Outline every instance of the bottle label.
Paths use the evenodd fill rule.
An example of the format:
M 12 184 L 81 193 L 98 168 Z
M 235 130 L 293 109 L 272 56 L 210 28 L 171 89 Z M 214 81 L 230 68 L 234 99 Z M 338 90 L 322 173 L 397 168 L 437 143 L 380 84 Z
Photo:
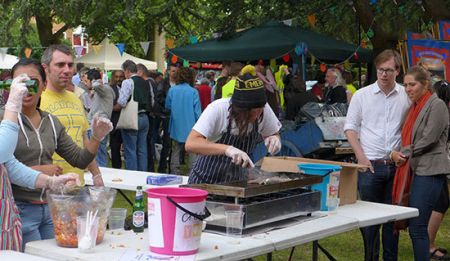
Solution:
M 145 219 L 145 215 L 144 211 L 134 211 L 133 214 L 133 226 L 136 227 L 143 227 L 144 225 Z

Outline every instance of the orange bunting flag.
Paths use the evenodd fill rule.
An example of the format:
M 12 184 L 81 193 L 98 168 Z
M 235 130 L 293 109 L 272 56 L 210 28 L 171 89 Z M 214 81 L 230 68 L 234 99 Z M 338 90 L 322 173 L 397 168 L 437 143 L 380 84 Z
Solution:
M 32 51 L 32 49 L 27 47 L 24 49 L 24 53 L 26 58 L 30 58 Z
M 366 41 L 364 40 L 361 41 L 361 46 L 362 48 L 366 48 L 367 44 L 366 46 Z
M 316 15 L 314 14 L 310 14 L 312 15 L 308 15 L 307 18 L 308 22 L 311 27 L 315 27 L 316 23 Z
M 179 58 L 175 55 L 173 55 L 172 54 L 171 61 L 173 64 L 177 63 L 178 59 Z
M 169 49 L 175 48 L 174 47 L 174 39 L 170 38 L 166 40 L 166 44 Z
M 320 71 L 324 73 L 326 72 L 327 68 L 326 64 L 322 63 L 320 66 Z

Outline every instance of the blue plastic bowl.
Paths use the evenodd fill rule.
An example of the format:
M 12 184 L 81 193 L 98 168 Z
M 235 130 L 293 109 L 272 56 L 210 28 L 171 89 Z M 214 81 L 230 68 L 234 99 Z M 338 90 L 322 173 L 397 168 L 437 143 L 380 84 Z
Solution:
M 328 172 L 338 171 L 342 169 L 342 167 L 337 165 L 326 164 L 306 163 L 302 163 L 297 165 L 300 170 L 301 172 L 302 170 L 305 174 L 318 175 L 324 175 L 330 173 Z

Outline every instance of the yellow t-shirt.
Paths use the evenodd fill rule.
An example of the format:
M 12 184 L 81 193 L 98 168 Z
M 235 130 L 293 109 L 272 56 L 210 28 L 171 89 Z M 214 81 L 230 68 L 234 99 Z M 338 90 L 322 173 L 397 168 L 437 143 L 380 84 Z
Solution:
M 89 125 L 85 113 L 83 106 L 80 100 L 74 93 L 67 91 L 60 93 L 55 92 L 48 89 L 42 92 L 40 106 L 41 110 L 46 111 L 57 117 L 65 127 L 68 134 L 79 147 L 84 148 L 83 135 L 88 129 Z M 67 173 L 72 172 L 80 175 L 80 180 L 84 185 L 84 170 L 73 167 L 58 155 L 54 152 L 53 159 L 53 163 L 63 168 L 63 173 Z

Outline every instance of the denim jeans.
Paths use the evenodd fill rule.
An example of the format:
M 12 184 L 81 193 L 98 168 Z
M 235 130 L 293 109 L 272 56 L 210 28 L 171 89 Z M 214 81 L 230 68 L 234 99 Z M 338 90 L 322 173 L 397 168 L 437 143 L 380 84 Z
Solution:
M 409 234 L 412 241 L 415 260 L 430 260 L 428 229 L 428 223 L 433 209 L 438 200 L 444 185 L 447 186 L 445 175 L 423 176 L 414 175 L 414 176 L 411 188 L 411 192 L 409 200 L 409 206 L 419 210 L 419 216 L 414 218 L 409 219 Z
M 149 128 L 149 122 L 148 117 L 146 113 L 139 113 L 138 118 L 138 130 L 122 130 L 122 137 L 125 153 L 125 166 L 127 170 L 147 171 L 147 135 Z
M 16 205 L 19 207 L 20 215 L 22 222 L 23 248 L 27 242 L 35 241 L 54 238 L 54 228 L 50 214 L 49 209 L 47 204 L 33 204 L 25 202 L 16 201 Z
M 96 161 L 98 166 L 101 167 L 107 167 L 108 162 L 107 145 L 108 135 L 103 138 L 104 139 L 100 142 L 99 147 L 96 156 Z M 92 136 L 92 129 L 88 129 L 87 133 L 89 140 Z
M 359 173 L 358 187 L 360 198 L 365 201 L 389 204 L 392 204 L 392 187 L 396 169 L 394 165 L 389 165 L 372 163 L 375 173 L 368 171 Z M 368 226 L 370 227 L 361 228 L 365 250 L 365 261 L 379 260 L 380 238 L 380 225 Z M 382 224 L 383 260 L 397 260 L 398 246 L 398 235 L 394 235 L 393 222 Z

